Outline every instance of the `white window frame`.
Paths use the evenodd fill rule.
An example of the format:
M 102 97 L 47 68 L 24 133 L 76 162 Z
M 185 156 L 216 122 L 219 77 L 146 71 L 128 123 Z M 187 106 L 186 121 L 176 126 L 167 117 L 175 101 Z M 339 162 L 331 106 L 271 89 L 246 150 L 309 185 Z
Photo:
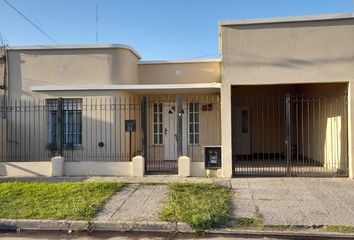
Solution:
M 82 99 L 63 99 L 63 111 L 62 115 L 63 125 L 63 140 L 64 148 L 70 149 L 77 148 L 81 148 L 83 139 L 82 132 Z M 56 144 L 56 140 L 57 130 L 56 125 L 57 125 L 56 121 L 56 117 L 52 116 L 58 114 L 58 99 L 47 99 L 48 113 L 48 144 Z M 70 122 L 70 113 L 74 117 Z M 70 141 L 70 135 L 72 141 Z
M 153 103 L 153 137 L 152 141 L 154 145 L 162 145 L 164 144 L 163 131 L 163 117 L 164 119 L 163 113 L 163 109 L 164 107 L 162 102 L 157 102 L 159 103 Z M 156 129 L 155 127 L 156 125 Z M 155 137 L 156 135 L 156 139 Z
M 188 105 L 189 105 L 188 108 L 189 109 L 188 114 L 188 145 L 200 145 L 200 104 L 197 102 L 189 102 Z M 195 137 L 198 136 L 197 138 Z

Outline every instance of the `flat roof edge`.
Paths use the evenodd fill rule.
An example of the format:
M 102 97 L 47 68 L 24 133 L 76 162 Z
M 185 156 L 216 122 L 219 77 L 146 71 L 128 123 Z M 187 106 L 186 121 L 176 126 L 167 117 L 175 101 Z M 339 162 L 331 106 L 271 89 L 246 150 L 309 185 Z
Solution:
M 217 82 L 212 82 L 210 83 L 201 83 L 179 84 L 131 84 L 123 85 L 125 84 L 119 85 L 104 85 L 106 84 L 100 85 L 50 85 L 32 86 L 31 91 L 71 91 L 94 90 L 150 90 L 162 90 L 185 89 L 221 89 L 221 84 Z
M 9 46 L 5 48 L 8 50 L 59 50 L 80 49 L 105 49 L 110 48 L 125 49 L 129 50 L 133 53 L 140 59 L 142 58 L 141 56 L 135 49 L 128 45 L 122 44 L 85 44 L 83 45 L 38 45 L 18 46 Z
M 354 14 L 352 13 L 342 13 L 338 14 L 334 14 L 316 15 L 301 16 L 285 17 L 278 17 L 270 18 L 256 19 L 234 20 L 227 20 L 219 21 L 219 26 L 241 25 L 265 24 L 272 23 L 281 23 L 300 22 L 321 21 L 348 19 L 354 19 Z
M 138 64 L 143 64 L 141 65 L 150 64 L 167 64 L 184 63 L 199 63 L 216 62 L 221 62 L 221 60 L 220 58 L 217 58 L 213 59 L 205 59 L 187 60 L 189 59 L 183 60 L 169 60 L 171 61 L 165 60 L 161 60 L 153 61 L 155 60 L 143 61 L 139 61 Z

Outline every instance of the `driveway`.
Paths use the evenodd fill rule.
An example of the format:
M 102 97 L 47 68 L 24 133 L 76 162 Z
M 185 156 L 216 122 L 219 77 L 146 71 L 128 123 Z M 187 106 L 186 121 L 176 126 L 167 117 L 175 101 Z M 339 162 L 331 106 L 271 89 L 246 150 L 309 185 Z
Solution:
M 354 180 L 335 178 L 232 178 L 231 183 L 233 191 L 234 214 L 238 217 L 242 217 L 253 218 L 258 216 L 262 218 L 264 224 L 275 225 L 305 225 L 309 226 L 326 225 L 341 225 L 354 226 Z

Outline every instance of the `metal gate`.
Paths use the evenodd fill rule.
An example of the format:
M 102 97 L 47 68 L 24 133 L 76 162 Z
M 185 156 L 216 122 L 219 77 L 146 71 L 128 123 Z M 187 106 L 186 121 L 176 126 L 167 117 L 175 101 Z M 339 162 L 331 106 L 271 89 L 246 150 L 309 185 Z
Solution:
M 348 176 L 348 160 L 347 94 L 336 96 L 317 97 L 294 94 L 262 95 L 250 94 L 246 95 L 238 95 L 233 99 L 232 110 L 232 122 L 233 168 L 235 176 Z
M 166 97 L 157 96 L 155 97 L 142 97 L 142 119 L 143 141 L 143 148 L 145 159 L 145 172 L 150 173 L 158 173 L 162 172 L 167 173 L 177 173 L 177 158 L 181 155 L 182 133 L 182 129 L 181 125 L 183 116 L 181 98 L 168 96 Z

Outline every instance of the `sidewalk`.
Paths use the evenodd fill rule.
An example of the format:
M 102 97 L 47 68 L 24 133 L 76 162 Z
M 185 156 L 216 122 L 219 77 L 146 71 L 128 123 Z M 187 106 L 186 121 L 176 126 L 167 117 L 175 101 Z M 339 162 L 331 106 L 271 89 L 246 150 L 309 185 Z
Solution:
M 260 218 L 263 224 L 272 225 L 317 227 L 327 225 L 333 225 L 354 226 L 354 181 L 349 179 L 331 178 L 238 178 L 228 179 L 206 178 L 182 178 L 172 175 L 152 175 L 141 178 L 133 177 L 106 177 L 64 178 L 0 178 L 0 181 L 43 181 L 52 182 L 75 181 L 93 182 L 102 181 L 119 181 L 128 183 L 123 189 L 115 194 L 95 217 L 95 221 L 100 222 L 120 223 L 125 222 L 132 225 L 151 224 L 163 225 L 168 223 L 159 222 L 159 213 L 163 205 L 168 199 L 169 188 L 166 184 L 174 182 L 181 182 L 216 183 L 231 188 L 233 196 L 233 218 Z M 175 225 L 166 229 L 176 229 Z
M 124 190 L 116 194 L 98 216 L 98 220 L 108 220 L 122 219 L 132 221 L 144 220 L 145 221 L 158 221 L 158 214 L 163 204 L 167 199 L 168 193 L 168 187 L 163 185 L 138 185 L 135 183 L 159 183 L 164 184 L 174 182 L 186 182 L 184 181 L 211 183 L 214 182 L 232 188 L 233 200 L 233 216 L 236 218 L 261 218 L 263 224 L 270 225 L 303 226 L 308 227 L 328 225 L 333 225 L 354 226 L 354 181 L 342 178 L 238 178 L 228 179 L 206 178 L 181 178 L 174 176 L 149 176 L 142 178 L 111 178 L 110 181 L 122 181 L 135 184 L 129 186 Z M 86 181 L 105 181 L 109 179 L 96 177 L 87 179 Z M 109 209 L 106 215 L 102 214 Z
M 245 217 L 249 218 L 262 217 L 263 224 L 272 225 L 291 225 L 310 226 L 335 225 L 354 226 L 354 181 L 342 178 L 233 178 L 231 182 L 234 195 L 234 215 L 238 217 Z

